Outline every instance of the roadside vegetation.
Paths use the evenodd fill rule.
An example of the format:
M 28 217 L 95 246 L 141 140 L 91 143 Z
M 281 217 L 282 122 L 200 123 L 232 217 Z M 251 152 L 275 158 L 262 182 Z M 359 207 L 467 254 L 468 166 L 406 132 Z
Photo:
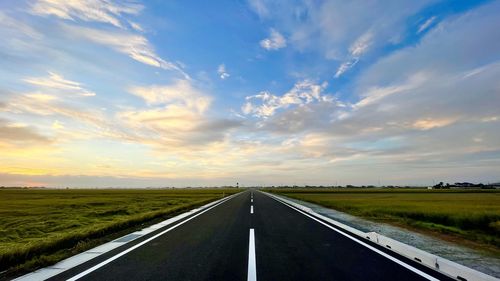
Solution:
M 380 221 L 436 235 L 452 241 L 490 250 L 497 255 L 500 253 L 500 190 L 439 190 L 405 189 L 336 189 L 293 188 L 295 189 L 269 189 L 268 191 L 289 197 L 313 203 L 375 221 Z
M 0 189 L 0 273 L 9 274 L 13 272 L 22 272 L 48 265 L 75 254 L 116 238 L 129 232 L 173 216 L 181 212 L 237 192 L 237 189 L 137 189 L 133 190 L 115 189 L 94 189 L 46 190 Z

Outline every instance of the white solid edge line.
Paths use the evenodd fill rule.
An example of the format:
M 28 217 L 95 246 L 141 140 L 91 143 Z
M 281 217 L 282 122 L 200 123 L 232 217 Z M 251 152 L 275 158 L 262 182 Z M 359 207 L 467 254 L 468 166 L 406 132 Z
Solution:
M 129 248 L 110 258 L 76 275 L 71 278 L 67 279 L 67 281 L 72 281 L 77 280 L 90 273 L 111 262 L 126 254 L 143 245 L 174 229 L 183 224 L 210 210 L 215 207 L 233 198 L 238 195 L 242 193 L 238 193 L 233 196 L 228 197 L 227 199 L 220 202 L 185 220 L 159 233 Z
M 250 213 L 253 214 L 254 212 L 253 204 L 250 209 Z
M 252 227 L 249 232 L 249 246 L 248 265 L 248 269 L 247 280 L 250 281 L 256 281 L 257 279 L 256 266 L 255 243 L 255 239 L 254 230 Z
M 374 247 L 369 245 L 364 242 L 341 231 L 340 231 L 333 227 L 310 215 L 277 199 L 270 195 L 266 194 L 273 199 L 281 203 L 314 220 L 333 230 L 346 237 L 358 243 L 379 254 L 398 264 L 419 275 L 429 280 L 436 281 L 440 280 L 436 278 L 411 266 L 404 262 Z

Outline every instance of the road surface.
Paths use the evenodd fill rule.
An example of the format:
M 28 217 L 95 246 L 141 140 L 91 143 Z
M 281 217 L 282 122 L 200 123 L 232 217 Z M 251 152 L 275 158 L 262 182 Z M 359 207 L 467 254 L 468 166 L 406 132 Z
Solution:
M 311 217 L 261 192 L 254 190 L 247 190 L 231 198 L 173 224 L 165 227 L 53 277 L 48 280 L 260 280 L 454 280 L 365 240 L 361 241 L 327 223 Z

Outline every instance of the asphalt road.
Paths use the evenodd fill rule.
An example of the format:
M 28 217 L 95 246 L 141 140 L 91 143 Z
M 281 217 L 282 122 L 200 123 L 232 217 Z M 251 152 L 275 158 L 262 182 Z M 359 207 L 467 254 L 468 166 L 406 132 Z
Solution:
M 334 226 L 313 219 L 287 205 L 280 202 L 261 192 L 248 190 L 207 210 L 175 223 L 78 266 L 53 277 L 48 280 L 454 280 L 403 257 L 392 253 L 388 250 L 367 241 L 362 241 L 373 248 L 366 247 L 349 237 L 333 230 Z M 157 235 L 179 223 L 180 225 L 161 235 Z

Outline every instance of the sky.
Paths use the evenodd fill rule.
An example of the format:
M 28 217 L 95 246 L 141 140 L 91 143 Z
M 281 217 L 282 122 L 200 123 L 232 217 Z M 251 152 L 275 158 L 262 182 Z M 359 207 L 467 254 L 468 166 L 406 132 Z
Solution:
M 360 0 L 208 1 L 20 0 L 0 2 L 0 182 L 4 186 L 97 187 L 140 187 L 244 185 L 431 185 L 438 182 L 500 182 L 500 1 L 406 0 Z

